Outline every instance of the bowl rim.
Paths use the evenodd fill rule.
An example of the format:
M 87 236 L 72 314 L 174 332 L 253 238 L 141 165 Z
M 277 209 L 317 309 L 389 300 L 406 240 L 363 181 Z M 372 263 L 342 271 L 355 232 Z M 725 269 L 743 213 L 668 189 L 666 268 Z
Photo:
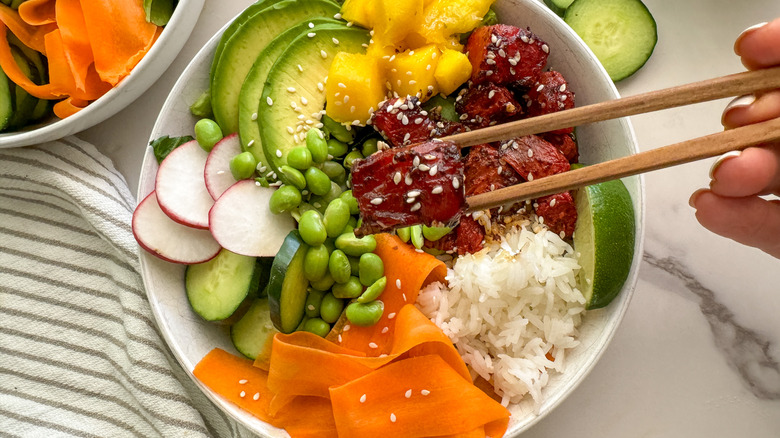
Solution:
M 644 175 L 638 175 L 630 178 L 636 178 L 635 221 L 636 238 L 631 269 L 621 292 L 611 306 L 619 306 L 610 320 L 610 327 L 589 347 L 595 349 L 584 365 L 575 370 L 567 371 L 568 379 L 572 383 L 566 386 L 557 397 L 544 400 L 540 410 L 515 431 L 508 429 L 505 438 L 516 437 L 526 431 L 552 412 L 569 396 L 574 392 L 596 366 L 614 337 L 626 314 L 637 285 L 639 269 L 644 247 L 646 200 Z M 221 410 L 237 422 L 260 433 L 250 422 L 265 429 L 278 429 L 258 419 L 212 391 L 195 377 L 182 351 L 177 345 L 171 332 L 161 329 L 160 331 L 179 364 L 207 397 Z M 162 124 L 163 114 L 174 109 L 173 91 L 181 89 L 185 77 L 189 77 L 195 67 L 192 61 L 200 56 L 219 39 L 228 26 L 239 16 L 241 11 L 210 38 L 192 58 L 173 86 L 162 107 L 150 135 L 150 141 L 161 135 L 165 135 Z M 513 2 L 521 2 L 536 14 L 545 15 L 548 20 L 558 20 L 560 25 L 555 31 L 566 33 L 569 39 L 593 61 L 603 77 L 610 78 L 607 73 L 592 51 L 576 33 L 557 15 L 541 2 L 536 0 L 503 0 Z M 152 296 L 148 275 L 143 275 L 144 286 L 156 321 L 161 327 L 166 325 L 161 308 Z M 632 153 L 637 153 L 639 149 L 634 129 L 629 118 L 618 119 L 630 142 L 629 147 Z M 151 147 L 147 147 L 141 169 L 142 173 L 157 166 Z M 145 259 L 147 255 L 139 252 L 142 275 L 151 268 Z M 137 197 L 145 197 L 145 183 L 141 177 L 137 187 Z M 609 79 L 609 90 L 615 98 L 621 97 L 615 84 Z
M 65 119 L 58 119 L 54 115 L 47 121 L 26 127 L 22 130 L 0 133 L 0 149 L 27 146 L 55 140 L 86 130 L 108 119 L 134 102 L 159 79 L 177 57 L 194 28 L 204 6 L 205 0 L 180 0 L 170 19 L 148 52 L 121 82 L 82 110 Z M 144 85 L 132 88 L 144 81 L 149 81 Z

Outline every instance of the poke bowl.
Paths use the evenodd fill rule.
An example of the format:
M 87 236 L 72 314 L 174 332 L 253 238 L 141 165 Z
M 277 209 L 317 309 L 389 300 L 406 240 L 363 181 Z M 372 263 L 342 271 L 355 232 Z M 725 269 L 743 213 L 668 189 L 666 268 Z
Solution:
M 215 347 L 238 355 L 231 341 L 230 325 L 206 321 L 192 309 L 185 290 L 185 265 L 167 262 L 145 251 L 141 251 L 140 258 L 143 278 L 150 304 L 163 336 L 180 364 L 213 402 L 230 416 L 260 436 L 271 437 L 286 437 L 288 433 L 263 421 L 216 392 L 192 374 L 196 366 Z M 641 176 L 622 180 L 630 197 L 630 205 L 633 210 L 633 258 L 619 293 L 610 303 L 602 308 L 586 311 L 576 330 L 577 346 L 566 350 L 566 362 L 562 372 L 551 372 L 538 396 L 525 395 L 521 401 L 508 403 L 508 409 L 511 414 L 505 436 L 517 436 L 548 414 L 568 396 L 594 367 L 612 339 L 627 309 L 636 284 L 643 243 L 644 207 L 644 190 Z M 549 46 L 548 68 L 553 68 L 566 78 L 569 88 L 575 90 L 578 107 L 620 97 L 613 82 L 584 42 L 557 16 L 539 2 L 531 0 L 498 0 L 492 5 L 501 23 L 529 29 Z M 205 45 L 184 71 L 167 98 L 151 134 L 152 140 L 165 136 L 191 135 L 198 118 L 192 115 L 191 107 L 209 87 L 211 64 L 226 26 Z M 636 153 L 638 149 L 632 127 L 626 118 L 576 127 L 580 162 L 592 164 Z M 154 190 L 160 166 L 150 146 L 145 155 L 138 190 L 138 200 L 146 199 Z
M 87 106 L 75 113 L 64 118 L 60 118 L 51 113 L 51 108 L 41 118 L 33 117 L 38 121 L 29 122 L 18 128 L 11 128 L 4 132 L 0 132 L 0 148 L 7 148 L 32 145 L 54 140 L 83 131 L 109 118 L 129 105 L 144 93 L 167 69 L 181 50 L 195 26 L 204 4 L 204 0 L 180 0 L 164 26 L 158 26 L 164 31 L 158 33 L 153 44 L 127 75 L 122 77 L 121 81 L 95 100 L 91 100 Z

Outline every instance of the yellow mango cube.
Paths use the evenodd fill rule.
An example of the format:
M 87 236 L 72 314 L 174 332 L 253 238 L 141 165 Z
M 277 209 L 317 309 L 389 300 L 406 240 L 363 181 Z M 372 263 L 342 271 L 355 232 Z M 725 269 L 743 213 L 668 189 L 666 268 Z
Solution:
M 470 32 L 478 26 L 495 0 L 434 0 L 425 6 L 420 26 L 415 31 L 429 43 L 444 45 L 449 44 L 452 36 L 458 34 Z
M 422 102 L 438 93 L 439 88 L 434 75 L 440 60 L 441 51 L 434 45 L 429 45 L 413 50 L 409 50 L 398 54 L 388 62 L 387 79 L 393 92 L 402 97 L 409 96 L 418 96 Z
M 469 79 L 472 73 L 472 66 L 467 55 L 458 50 L 444 49 L 434 73 L 434 77 L 442 94 L 449 95 Z
M 375 9 L 377 0 L 345 0 L 340 11 L 343 19 L 368 29 L 372 28 L 374 25 L 374 21 Z
M 330 67 L 326 88 L 326 114 L 338 122 L 352 124 L 356 121 L 361 125 L 365 125 L 373 111 L 378 108 L 378 104 L 386 98 L 386 93 L 384 72 L 379 63 L 379 59 L 363 54 L 352 54 L 340 51 L 335 57 Z
M 373 37 L 376 42 L 380 42 L 384 45 L 394 46 L 399 46 L 407 35 L 418 27 L 422 21 L 423 16 L 424 0 L 376 0 L 374 24 L 373 29 L 374 32 Z

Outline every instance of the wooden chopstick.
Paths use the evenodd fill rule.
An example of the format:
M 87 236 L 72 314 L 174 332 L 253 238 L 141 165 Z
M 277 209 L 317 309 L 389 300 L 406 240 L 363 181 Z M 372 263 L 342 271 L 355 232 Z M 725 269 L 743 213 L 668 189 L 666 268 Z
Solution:
M 780 88 L 780 67 L 739 73 L 608 101 L 490 127 L 449 136 L 441 139 L 453 142 L 462 147 L 493 142 L 580 125 L 714 100 L 722 98 L 743 95 L 772 89 Z
M 772 141 L 780 141 L 780 117 L 771 120 L 685 141 L 671 145 L 600 163 L 481 194 L 467 197 L 468 209 L 473 212 L 527 199 L 532 199 L 589 185 L 673 166 L 720 155 L 733 150 L 740 150 Z

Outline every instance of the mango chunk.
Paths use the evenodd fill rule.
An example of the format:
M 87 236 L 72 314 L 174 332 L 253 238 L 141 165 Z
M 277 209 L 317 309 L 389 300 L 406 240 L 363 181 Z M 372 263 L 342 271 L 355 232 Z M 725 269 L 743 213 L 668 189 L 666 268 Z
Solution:
M 418 96 L 422 102 L 438 93 L 439 88 L 434 75 L 440 60 L 441 51 L 434 45 L 428 45 L 423 47 L 398 54 L 388 62 L 387 79 L 393 92 L 402 97 L 409 96 Z
M 340 11 L 343 19 L 349 22 L 352 22 L 362 27 L 369 29 L 374 26 L 374 19 L 376 4 L 377 0 L 345 0 Z
M 472 66 L 467 55 L 458 50 L 445 49 L 440 57 L 434 73 L 434 77 L 442 94 L 448 95 L 453 92 L 470 78 L 472 71 Z
M 373 38 L 376 43 L 380 43 L 387 46 L 399 46 L 407 35 L 418 27 L 422 21 L 424 2 L 423 0 L 376 0 L 376 5 L 373 31 L 374 30 Z
M 452 36 L 457 34 L 470 32 L 479 25 L 495 0 L 434 0 L 425 6 L 422 19 L 419 26 L 415 31 L 429 43 L 444 45 L 450 45 Z
M 339 122 L 352 124 L 356 122 L 364 126 L 372 113 L 377 108 L 377 104 L 385 99 L 385 76 L 378 59 L 364 54 L 352 54 L 340 51 L 335 57 L 330 68 L 326 87 L 327 115 Z

